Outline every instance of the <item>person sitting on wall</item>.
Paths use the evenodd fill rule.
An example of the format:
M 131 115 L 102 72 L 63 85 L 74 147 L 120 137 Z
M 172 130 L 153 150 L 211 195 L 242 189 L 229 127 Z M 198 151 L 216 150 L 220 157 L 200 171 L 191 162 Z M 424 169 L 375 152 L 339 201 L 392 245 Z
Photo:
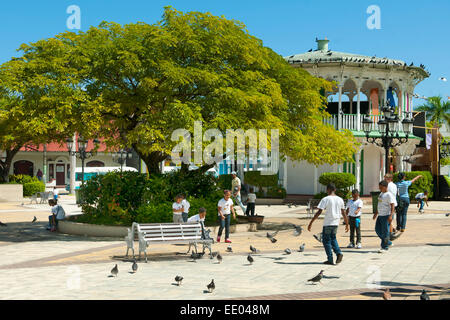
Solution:
M 55 231 L 58 224 L 58 221 L 66 219 L 65 218 L 65 212 L 62 206 L 57 204 L 57 200 L 53 199 L 49 199 L 48 202 L 51 207 L 52 207 L 51 210 L 52 214 L 49 218 L 49 224 L 46 230 Z

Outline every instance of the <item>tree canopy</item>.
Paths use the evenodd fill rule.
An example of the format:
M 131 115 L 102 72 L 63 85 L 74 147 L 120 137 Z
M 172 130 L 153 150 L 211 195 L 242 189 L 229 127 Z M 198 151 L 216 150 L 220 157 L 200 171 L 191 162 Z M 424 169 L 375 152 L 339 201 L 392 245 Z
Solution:
M 183 128 L 193 132 L 194 121 L 202 121 L 203 131 L 214 127 L 224 133 L 229 129 L 278 129 L 280 134 L 280 153 L 295 160 L 305 160 L 317 164 L 351 161 L 354 150 L 354 140 L 350 131 L 340 132 L 322 122 L 326 100 L 321 91 L 330 91 L 332 83 L 312 76 L 302 69 L 292 67 L 279 55 L 249 33 L 241 22 L 198 12 L 183 13 L 171 7 L 166 7 L 161 21 L 152 25 L 141 22 L 123 25 L 107 21 L 84 32 L 65 32 L 53 38 L 22 46 L 24 53 L 23 63 L 35 63 L 48 60 L 56 71 L 50 74 L 43 70 L 45 80 L 57 82 L 51 91 L 62 95 L 63 99 L 58 101 L 58 113 L 73 124 L 66 127 L 64 121 L 57 122 L 61 133 L 65 133 L 69 127 L 87 137 L 97 135 L 105 138 L 107 145 L 133 147 L 149 167 L 149 172 L 159 172 L 159 162 L 168 158 L 176 142 L 169 140 L 174 129 Z

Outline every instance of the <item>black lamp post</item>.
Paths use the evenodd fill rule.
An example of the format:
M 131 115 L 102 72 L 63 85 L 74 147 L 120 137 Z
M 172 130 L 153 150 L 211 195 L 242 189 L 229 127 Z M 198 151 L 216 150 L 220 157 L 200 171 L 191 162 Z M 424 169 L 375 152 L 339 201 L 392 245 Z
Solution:
M 122 170 L 123 164 L 126 163 L 126 160 L 131 158 L 133 154 L 126 149 L 120 149 L 120 150 L 112 155 L 114 161 L 120 164 L 121 172 Z
M 383 115 L 378 122 L 378 132 L 382 137 L 368 137 L 372 130 L 373 121 L 367 116 L 364 117 L 363 122 L 363 129 L 365 133 L 367 142 L 374 144 L 385 149 L 385 172 L 389 173 L 389 150 L 407 142 L 410 134 L 412 134 L 413 126 L 413 120 L 409 117 L 405 118 L 401 121 L 402 127 L 405 137 L 400 137 L 399 132 L 399 124 L 400 122 L 397 115 L 393 113 L 389 107 L 383 107 Z
M 69 138 L 66 141 L 70 156 L 76 156 L 81 159 L 82 165 L 82 186 L 84 183 L 84 165 L 85 159 L 89 158 L 95 155 L 96 152 L 92 151 L 97 148 L 99 143 L 100 143 L 98 139 L 93 139 L 94 145 L 94 149 L 88 152 L 87 150 L 88 140 L 85 139 L 81 136 L 79 136 L 77 141 L 78 145 L 78 151 L 72 149 L 73 140 Z M 72 169 L 75 170 L 75 168 Z

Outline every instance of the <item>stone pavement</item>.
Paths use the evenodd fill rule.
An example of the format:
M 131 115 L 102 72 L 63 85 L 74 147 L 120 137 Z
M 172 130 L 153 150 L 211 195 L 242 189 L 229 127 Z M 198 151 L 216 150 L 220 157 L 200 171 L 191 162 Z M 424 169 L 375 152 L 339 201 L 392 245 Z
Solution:
M 226 253 L 226 243 L 215 243 L 212 250 L 220 251 L 224 258 L 222 265 L 206 257 L 193 263 L 186 253 L 187 245 L 156 245 L 149 248 L 149 263 L 140 262 L 137 274 L 131 274 L 131 260 L 125 257 L 126 245 L 122 239 L 89 238 L 52 233 L 45 230 L 49 208 L 42 209 L 7 203 L 0 204 L 0 221 L 7 223 L 8 227 L 0 227 L 0 299 L 241 299 L 381 299 L 381 287 L 390 287 L 393 299 L 418 299 L 422 288 L 428 288 L 432 299 L 449 299 L 450 276 L 448 269 L 450 262 L 450 218 L 443 214 L 449 211 L 449 203 L 430 203 L 430 210 L 418 215 L 413 205 L 408 215 L 407 230 L 387 253 L 378 255 L 379 239 L 375 236 L 373 214 L 364 214 L 362 220 L 363 249 L 345 249 L 349 239 L 342 225 L 338 229 L 338 241 L 344 253 L 344 261 L 338 266 L 324 266 L 325 255 L 322 245 L 311 236 L 321 231 L 322 220 L 315 221 L 311 233 L 305 229 L 309 222 L 302 207 L 272 206 L 261 206 L 258 212 L 266 216 L 264 225 L 272 230 L 279 230 L 277 243 L 273 244 L 265 237 L 266 229 L 255 232 L 239 232 L 231 235 L 233 253 Z M 250 243 L 262 252 L 254 256 L 255 264 L 249 265 L 246 259 Z M 293 229 L 287 229 L 290 223 L 302 224 L 305 230 L 299 237 L 293 237 Z M 306 282 L 321 270 L 325 270 L 322 284 L 313 285 Z M 206 286 L 214 277 L 217 289 L 212 294 L 204 293 Z M 117 263 L 119 268 L 118 278 L 109 277 L 111 268 Z M 180 287 L 173 285 L 175 275 L 182 275 L 185 279 Z M 301 243 L 307 244 L 304 253 L 295 252 Z M 290 255 L 284 255 L 283 250 L 288 247 L 294 252 Z M 34 215 L 38 218 L 38 223 L 30 224 Z

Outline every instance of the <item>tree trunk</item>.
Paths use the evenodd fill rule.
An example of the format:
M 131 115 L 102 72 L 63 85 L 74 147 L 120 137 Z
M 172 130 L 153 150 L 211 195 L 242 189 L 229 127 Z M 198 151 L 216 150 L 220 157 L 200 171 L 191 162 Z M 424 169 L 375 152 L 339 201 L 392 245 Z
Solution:
M 12 161 L 14 157 L 20 149 L 21 148 L 17 148 L 10 150 L 6 150 L 6 157 L 4 161 L 0 161 L 0 176 L 1 182 L 9 182 L 9 173 Z
M 148 154 L 143 154 L 139 149 L 138 150 L 134 144 L 133 147 L 136 152 L 137 152 L 140 157 L 145 163 L 147 167 L 148 171 L 150 175 L 155 174 L 159 174 L 161 173 L 160 162 L 168 158 L 168 156 L 160 152 L 156 151 L 152 152 Z

